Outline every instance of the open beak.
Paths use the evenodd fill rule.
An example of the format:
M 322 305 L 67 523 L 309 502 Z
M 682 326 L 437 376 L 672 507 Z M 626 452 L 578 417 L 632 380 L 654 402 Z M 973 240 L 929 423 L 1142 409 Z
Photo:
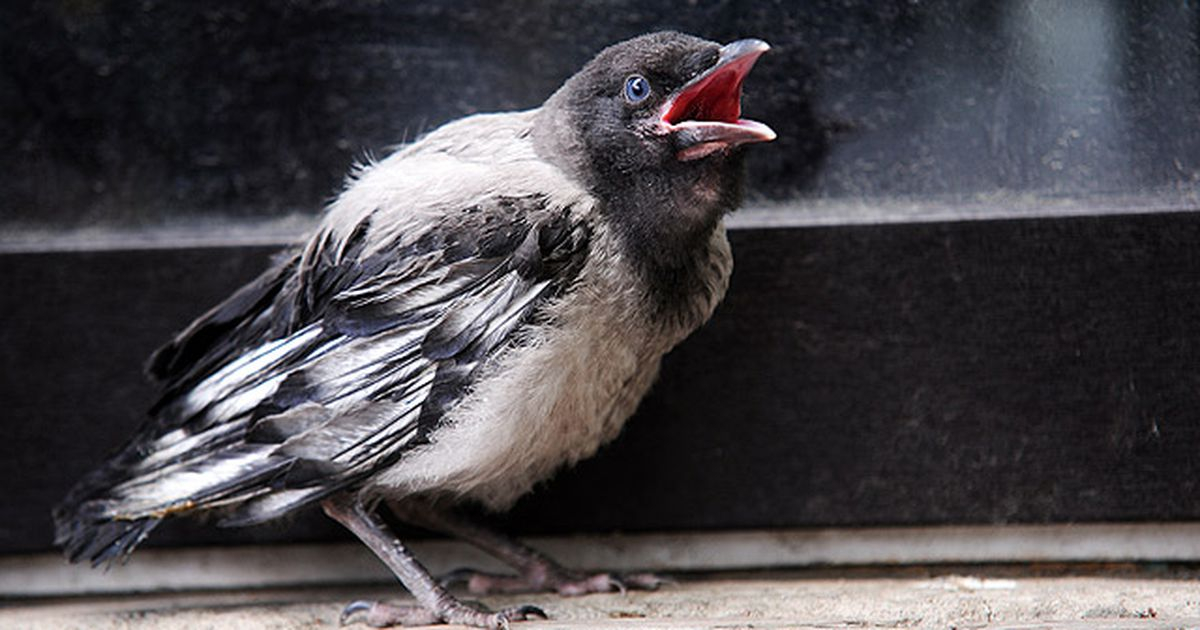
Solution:
M 776 138 L 775 132 L 764 123 L 740 118 L 742 87 L 743 81 L 760 55 L 770 48 L 766 42 L 756 39 L 744 39 L 722 46 L 715 65 L 690 81 L 666 102 L 660 119 L 666 132 L 673 135 L 678 149 L 677 158 L 682 161 L 698 159 L 717 151 L 748 143 L 772 141 Z

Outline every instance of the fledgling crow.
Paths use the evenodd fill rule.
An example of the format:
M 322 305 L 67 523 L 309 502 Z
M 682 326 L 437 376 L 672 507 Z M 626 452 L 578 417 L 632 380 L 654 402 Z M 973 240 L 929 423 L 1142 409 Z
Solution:
M 663 355 L 708 319 L 725 292 L 733 263 L 721 219 L 741 200 L 742 146 L 776 137 L 768 126 L 739 117 L 742 81 L 768 44 L 754 38 L 722 45 L 679 33 L 660 31 L 604 49 L 536 110 L 470 116 L 442 126 L 383 160 L 357 169 L 306 245 L 282 256 L 268 271 L 192 323 L 152 357 L 148 371 L 163 384 L 163 396 L 127 447 L 76 486 L 54 512 L 57 540 L 74 559 L 99 564 L 126 557 L 164 517 L 215 511 L 226 525 L 257 524 L 318 503 L 373 550 L 416 598 L 419 607 L 355 602 L 343 614 L 363 612 L 371 625 L 449 622 L 493 628 L 543 613 L 530 605 L 493 612 L 462 604 L 426 572 L 375 513 L 381 499 L 404 521 L 457 535 L 516 567 L 516 577 L 455 572 L 475 592 L 544 589 L 573 594 L 657 585 L 654 575 L 580 575 L 521 545 L 456 517 L 450 508 L 465 500 L 501 511 L 560 467 L 589 456 L 616 436 L 656 376 Z

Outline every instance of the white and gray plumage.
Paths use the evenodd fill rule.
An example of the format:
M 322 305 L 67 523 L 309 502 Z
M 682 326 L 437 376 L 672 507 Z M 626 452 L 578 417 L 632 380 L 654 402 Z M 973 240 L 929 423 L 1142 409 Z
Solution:
M 386 499 L 402 519 L 463 536 L 517 566 L 519 577 L 457 574 L 476 591 L 546 588 L 570 594 L 620 587 L 616 576 L 580 576 L 509 540 L 455 519 L 447 507 L 466 499 L 500 511 L 563 465 L 588 456 L 615 437 L 655 378 L 662 356 L 708 318 L 726 290 L 732 262 L 721 219 L 740 202 L 741 145 L 775 137 L 767 126 L 740 118 L 741 81 L 767 45 L 748 39 L 724 46 L 677 33 L 654 33 L 605 49 L 537 110 L 473 116 L 443 126 L 385 159 L 358 169 L 305 246 L 284 255 L 265 273 L 190 325 L 153 356 L 149 370 L 165 387 L 150 419 L 123 450 L 77 485 L 55 511 L 56 535 L 71 559 L 99 564 L 124 557 L 167 516 L 215 511 L 230 526 L 264 522 L 317 502 L 371 546 L 417 597 L 420 609 L 356 603 L 372 624 L 447 621 L 494 627 L 541 612 L 529 607 L 489 613 L 459 604 L 420 568 L 373 514 L 377 500 Z M 654 586 L 653 576 L 628 576 L 630 586 Z

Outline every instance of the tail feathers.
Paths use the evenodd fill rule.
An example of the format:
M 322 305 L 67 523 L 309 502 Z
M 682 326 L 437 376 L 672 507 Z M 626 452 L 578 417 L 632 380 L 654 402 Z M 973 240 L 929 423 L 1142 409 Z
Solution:
M 96 498 L 125 475 L 124 471 L 139 457 L 138 450 L 128 445 L 107 463 L 84 477 L 52 511 L 55 528 L 55 544 L 60 547 L 71 562 L 86 560 L 94 567 L 104 564 L 110 565 L 115 561 L 124 562 L 135 548 L 157 526 L 159 519 L 154 517 L 119 520 L 103 513 Z
M 131 448 L 84 478 L 53 511 L 56 545 L 62 546 L 70 562 L 87 561 L 94 567 L 104 564 L 111 566 L 114 561 L 123 562 L 164 518 L 205 509 L 243 490 L 238 484 L 244 474 L 252 481 L 262 474 L 255 466 L 223 466 L 232 459 L 235 463 L 250 459 L 246 454 L 219 453 L 150 471 L 140 476 L 133 472 L 139 460 Z
M 72 562 L 89 561 L 93 568 L 102 565 L 110 565 L 114 562 L 124 562 L 133 551 L 160 522 L 160 518 L 150 517 L 128 520 L 106 520 L 94 521 L 78 514 L 63 518 L 56 514 L 56 543 L 64 548 L 67 558 Z

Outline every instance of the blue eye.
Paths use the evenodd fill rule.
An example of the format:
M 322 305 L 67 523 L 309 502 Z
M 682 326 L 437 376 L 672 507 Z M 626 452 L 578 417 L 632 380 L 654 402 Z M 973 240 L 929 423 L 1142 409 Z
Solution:
M 649 83 L 645 78 L 640 75 L 631 75 L 626 81 L 624 91 L 625 98 L 632 103 L 636 103 L 644 100 L 651 94 L 651 88 Z

